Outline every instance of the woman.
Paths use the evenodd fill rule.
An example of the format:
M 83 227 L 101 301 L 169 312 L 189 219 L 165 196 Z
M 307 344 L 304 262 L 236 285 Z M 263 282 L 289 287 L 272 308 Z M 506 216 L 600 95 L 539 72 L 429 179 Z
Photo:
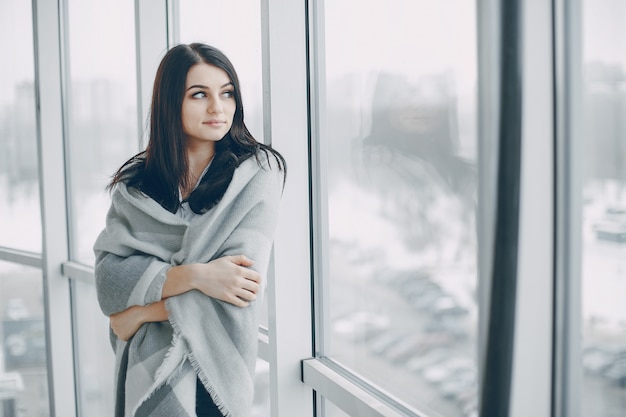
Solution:
M 96 264 L 95 270 L 98 299 L 104 314 L 110 317 L 112 332 L 111 337 L 116 356 L 116 416 L 249 416 L 257 351 L 259 303 L 265 284 L 261 277 L 266 274 L 286 169 L 284 159 L 279 153 L 256 141 L 245 126 L 239 81 L 231 62 L 219 50 L 204 44 L 177 45 L 167 52 L 158 69 L 154 85 L 150 119 L 150 138 L 146 149 L 126 162 L 115 174 L 109 187 L 112 192 L 112 203 L 105 228 L 95 243 Z

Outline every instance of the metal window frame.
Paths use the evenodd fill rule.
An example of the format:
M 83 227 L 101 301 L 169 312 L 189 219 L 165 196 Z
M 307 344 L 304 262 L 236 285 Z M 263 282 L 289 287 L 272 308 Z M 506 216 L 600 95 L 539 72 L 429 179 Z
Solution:
M 514 339 L 513 372 L 509 415 L 513 417 L 530 416 L 544 417 L 550 415 L 552 374 L 551 370 L 554 257 L 553 251 L 554 235 L 554 141 L 552 11 L 550 2 L 534 0 L 522 2 L 522 46 L 523 102 L 521 183 L 520 192 L 520 227 L 515 332 Z
M 301 359 L 312 356 L 313 350 L 311 308 L 311 268 L 309 162 L 309 127 L 307 77 L 306 32 L 306 2 L 296 2 L 292 0 L 261 0 L 262 49 L 264 100 L 264 136 L 287 159 L 288 173 L 281 204 L 281 214 L 274 241 L 274 272 L 273 281 L 267 288 L 269 336 L 270 396 L 271 416 L 276 417 L 301 416 L 312 416 L 314 411 L 312 390 L 301 382 Z
M 41 269 L 42 267 L 42 255 L 37 253 L 30 252 L 21 250 L 4 247 L 0 247 L 0 260 L 9 262 L 28 266 Z
M 556 203 L 555 208 L 555 257 L 554 332 L 552 410 L 552 417 L 579 417 L 581 413 L 581 400 L 582 368 L 579 361 L 582 356 L 582 343 L 580 332 L 582 325 L 582 197 L 581 191 L 583 187 L 582 170 L 578 169 L 582 156 L 582 55 L 582 0 L 553 0 L 554 50 L 555 166 Z
M 152 96 L 153 83 L 159 63 L 178 34 L 177 30 L 178 26 L 176 22 L 178 15 L 177 2 L 173 0 L 135 0 L 135 27 L 136 57 L 137 86 L 138 150 L 144 149 L 147 144 L 149 132 L 149 125 L 148 120 Z
M 38 151 L 42 226 L 42 267 L 44 290 L 44 300 L 50 407 L 51 416 L 73 417 L 77 414 L 76 380 L 73 366 L 74 358 L 70 287 L 69 281 L 62 276 L 59 265 L 69 257 L 67 206 L 66 166 L 65 161 L 66 150 L 64 124 L 65 118 L 64 84 L 65 68 L 63 59 L 64 49 L 62 32 L 64 19 L 62 4 L 55 0 L 33 0 L 33 25 L 34 29 Z

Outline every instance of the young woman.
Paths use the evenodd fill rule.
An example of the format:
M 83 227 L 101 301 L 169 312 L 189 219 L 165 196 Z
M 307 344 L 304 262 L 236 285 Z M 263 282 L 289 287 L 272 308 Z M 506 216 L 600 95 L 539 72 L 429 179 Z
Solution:
M 253 395 L 253 382 L 257 351 L 259 300 L 262 296 L 273 237 L 286 170 L 284 159 L 278 152 L 256 141 L 245 126 L 239 81 L 232 64 L 222 52 L 205 44 L 177 45 L 167 52 L 158 69 L 154 85 L 150 117 L 150 138 L 146 149 L 129 160 L 116 172 L 109 187 L 112 192 L 112 202 L 105 227 L 94 244 L 96 259 L 95 271 L 98 299 L 104 314 L 110 317 L 112 342 L 116 355 L 116 416 L 220 416 L 249 417 Z

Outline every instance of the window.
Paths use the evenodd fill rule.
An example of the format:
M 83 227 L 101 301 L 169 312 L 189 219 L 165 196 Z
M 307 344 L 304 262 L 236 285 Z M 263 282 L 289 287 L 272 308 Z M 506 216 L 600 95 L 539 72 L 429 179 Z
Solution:
M 0 339 L 2 343 L 0 354 L 0 402 L 4 415 L 31 417 L 49 416 L 48 386 L 42 276 L 41 269 L 0 261 Z
M 582 333 L 583 337 L 582 356 L 583 375 L 581 415 L 608 417 L 626 413 L 626 312 L 621 295 L 626 292 L 626 62 L 622 40 L 626 34 L 626 3 L 612 0 L 582 1 L 582 87 L 582 123 L 582 202 Z
M 139 149 L 140 137 L 137 122 L 137 82 L 135 44 L 135 8 L 133 2 L 119 0 L 89 2 L 67 0 L 67 9 L 68 77 L 69 126 L 67 137 L 68 184 L 70 200 L 70 260 L 93 266 L 94 256 L 92 248 L 98 234 L 104 227 L 110 200 L 105 188 L 115 171 Z M 78 408 L 79 415 L 100 416 L 112 415 L 114 404 L 113 375 L 115 366 L 113 350 L 108 339 L 108 320 L 102 313 L 97 302 L 95 288 L 92 283 L 73 280 L 72 289 Z
M 11 59 L 11 65 L 3 64 L 0 68 L 0 193 L 3 197 L 0 203 L 0 246 L 40 253 L 42 249 L 38 170 L 35 93 L 33 51 L 32 16 L 31 3 L 11 0 L 3 2 L 0 6 L 0 46 Z
M 317 192 L 318 203 L 317 252 L 322 314 L 319 353 L 412 409 L 445 416 L 466 416 L 476 409 L 477 385 L 477 242 L 476 233 L 477 95 L 476 4 L 462 1 L 439 3 L 399 0 L 384 3 L 343 0 L 325 3 L 323 15 L 318 16 L 318 41 L 324 54 L 318 58 L 319 103 L 315 152 L 319 152 Z M 339 415 L 329 407 L 326 415 Z
M 97 235 L 104 227 L 104 220 L 110 203 L 105 188 L 115 171 L 129 158 L 138 152 L 140 139 L 137 124 L 137 101 L 134 5 L 124 0 L 86 2 L 67 0 L 68 15 L 67 30 L 69 49 L 69 130 L 68 134 L 69 152 L 69 171 L 71 218 L 71 259 L 91 265 L 94 259 L 92 247 Z

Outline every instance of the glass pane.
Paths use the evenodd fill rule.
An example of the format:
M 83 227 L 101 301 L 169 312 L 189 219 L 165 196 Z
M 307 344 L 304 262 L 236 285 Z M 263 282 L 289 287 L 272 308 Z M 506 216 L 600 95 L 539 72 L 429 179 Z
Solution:
M 109 338 L 109 319 L 103 315 L 98 305 L 96 293 L 94 285 L 74 280 L 72 292 L 74 315 L 74 334 L 76 354 L 79 364 L 78 371 L 79 401 L 80 415 L 85 416 L 102 417 L 114 415 L 114 379 L 115 357 Z
M 0 352 L 0 400 L 2 416 L 39 417 L 50 416 L 49 406 L 43 297 L 43 279 L 41 270 L 21 265 L 0 261 L 0 338 L 2 345 Z
M 475 223 L 477 116 L 476 78 L 477 70 L 475 2 L 461 1 L 438 2 L 409 0 L 376 1 L 346 0 L 325 3 L 325 100 L 320 111 L 326 124 L 321 126 L 323 146 L 327 149 L 328 227 L 327 247 L 329 276 L 323 277 L 327 301 L 324 310 L 324 340 L 323 353 L 412 407 L 446 416 L 466 416 L 474 411 L 477 391 L 476 360 L 477 305 L 475 299 L 477 276 L 477 244 Z M 386 31 L 374 31 L 373 27 L 386 27 Z
M 34 82 L 34 59 L 31 3 L 18 0 L 8 0 L 0 2 L 0 48 L 10 60 L 10 65 L 5 61 L 0 67 L 0 245 L 17 249 L 40 253 L 42 249 L 38 170 L 35 91 Z
M 202 42 L 217 47 L 231 60 L 237 72 L 241 86 L 246 125 L 257 141 L 267 143 L 272 138 L 263 138 L 263 113 L 261 21 L 261 2 L 254 0 L 236 0 L 225 2 L 220 2 L 200 0 L 190 0 L 179 3 L 180 29 L 180 43 Z M 262 316 L 260 320 L 262 326 L 268 327 L 267 310 L 267 296 L 263 300 L 264 306 Z M 233 24 L 232 16 L 236 16 L 237 24 Z
M 78 0 L 68 0 L 69 68 L 69 154 L 71 198 L 72 259 L 88 264 L 93 264 L 92 246 L 97 235 L 104 227 L 105 216 L 110 202 L 104 190 L 115 170 L 132 155 L 138 151 L 139 138 L 137 108 L 134 2 L 122 0 L 101 0 L 86 2 Z
M 618 0 L 583 1 L 582 25 L 583 41 L 583 156 L 583 233 L 582 262 L 583 354 L 582 415 L 598 417 L 622 416 L 626 414 L 626 309 L 622 298 L 626 291 L 626 51 L 623 40 L 626 35 L 626 3 Z

